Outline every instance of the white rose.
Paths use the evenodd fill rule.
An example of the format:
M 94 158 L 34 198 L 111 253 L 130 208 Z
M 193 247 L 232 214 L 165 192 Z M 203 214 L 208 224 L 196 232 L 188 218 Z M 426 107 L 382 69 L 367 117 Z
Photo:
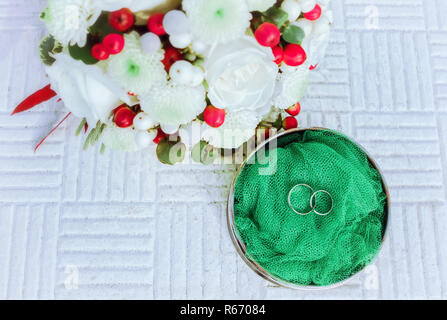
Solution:
M 86 118 L 91 127 L 95 127 L 98 120 L 104 123 L 107 123 L 112 110 L 123 102 L 131 105 L 131 101 L 125 91 L 116 86 L 104 73 L 97 65 L 86 65 L 80 61 L 75 60 L 66 53 L 61 53 L 53 56 L 56 60 L 53 65 L 46 68 L 47 73 L 50 79 L 52 89 L 54 90 L 63 101 L 66 107 L 76 116 L 82 118 Z
M 243 110 L 256 110 L 264 115 L 270 110 L 275 84 L 275 80 L 278 73 L 278 66 L 273 62 L 274 58 L 273 54 L 270 48 L 266 48 L 259 45 L 254 38 L 249 37 L 246 37 L 224 44 L 217 45 L 212 48 L 205 63 L 206 79 L 209 86 L 208 96 L 212 104 L 217 108 L 226 109 L 227 112 L 233 112 Z

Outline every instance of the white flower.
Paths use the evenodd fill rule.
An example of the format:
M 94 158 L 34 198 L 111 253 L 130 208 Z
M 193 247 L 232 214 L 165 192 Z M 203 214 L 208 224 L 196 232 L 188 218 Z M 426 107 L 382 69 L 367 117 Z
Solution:
M 309 64 L 314 66 L 320 63 L 324 56 L 329 43 L 330 31 L 330 27 L 331 23 L 327 15 L 323 15 L 317 20 L 312 23 L 312 31 L 310 35 L 304 38 L 302 45 L 303 48 L 306 52 L 308 58 L 307 61 Z
M 255 130 L 262 119 L 259 115 L 250 111 L 237 111 L 239 112 L 227 113 L 226 116 L 225 121 L 223 125 L 217 128 L 213 128 L 204 124 L 202 130 L 202 139 L 208 142 L 215 147 L 228 149 L 237 148 L 247 141 L 255 135 Z
M 167 1 L 165 0 L 93 0 L 96 6 L 100 7 L 105 11 L 114 11 L 118 10 L 122 8 L 129 8 L 131 11 L 135 12 L 143 10 L 148 10 L 153 8 Z
M 101 8 L 94 5 L 92 0 L 49 0 L 45 11 L 41 14 L 42 19 L 46 25 L 49 32 L 51 34 L 60 42 L 65 46 L 78 44 L 81 47 L 85 46 L 89 27 L 95 23 L 101 12 Z
M 276 3 L 276 0 L 246 0 L 250 11 L 259 11 L 261 12 L 265 11 L 271 7 Z
M 251 16 L 249 12 L 248 7 L 245 1 L 237 0 L 184 0 L 182 4 L 190 21 L 190 30 L 197 39 L 206 43 L 225 42 L 237 39 L 243 36 L 250 24 Z
M 206 107 L 205 90 L 203 86 L 194 87 L 180 86 L 171 83 L 167 85 L 153 88 L 149 93 L 141 97 L 141 106 L 144 112 L 145 112 L 154 120 L 165 126 L 179 126 L 183 124 L 186 124 L 196 118 Z
M 164 85 L 167 80 L 167 74 L 161 61 L 164 55 L 162 49 L 153 54 L 147 54 L 143 53 L 140 42 L 138 33 L 125 34 L 125 46 L 122 52 L 109 58 L 107 71 L 110 76 L 115 82 L 123 87 L 126 91 L 139 95 L 144 95 L 154 86 Z
M 274 107 L 281 109 L 286 109 L 299 102 L 304 94 L 308 84 L 309 80 L 309 65 L 310 64 L 306 63 L 298 67 L 283 67 L 280 69 L 284 72 L 278 75 L 277 84 L 274 102 Z
M 275 85 L 275 81 L 278 73 L 278 66 L 273 62 L 274 58 L 271 49 L 260 46 L 254 38 L 248 37 L 243 38 L 224 45 L 218 45 L 211 51 L 204 65 L 206 72 L 206 79 L 209 85 L 208 96 L 212 104 L 216 107 L 221 109 L 225 109 L 229 112 L 233 112 L 241 110 L 264 110 L 264 114 L 270 110 Z
M 101 141 L 107 148 L 118 151 L 125 152 L 131 152 L 136 151 L 141 148 L 137 145 L 136 140 L 137 131 L 131 127 L 125 128 L 121 128 L 117 127 L 113 122 L 105 128 L 101 136 Z
M 80 61 L 75 60 L 65 53 L 61 53 L 53 56 L 56 60 L 53 65 L 46 68 L 47 73 L 50 79 L 52 89 L 54 90 L 63 101 L 66 107 L 76 116 L 82 118 L 86 118 L 91 127 L 95 127 L 98 120 L 104 123 L 107 123 L 112 110 L 123 102 L 130 105 L 131 102 L 127 94 L 113 83 L 97 65 L 86 65 Z

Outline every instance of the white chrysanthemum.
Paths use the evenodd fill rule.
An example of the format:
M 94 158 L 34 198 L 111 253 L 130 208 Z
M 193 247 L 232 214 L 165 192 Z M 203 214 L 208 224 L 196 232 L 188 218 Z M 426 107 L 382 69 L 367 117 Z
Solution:
M 179 126 L 183 124 L 186 124 L 196 118 L 206 107 L 205 90 L 203 86 L 194 87 L 180 86 L 171 83 L 165 86 L 153 88 L 149 93 L 141 97 L 141 108 L 148 114 L 150 118 L 165 126 Z
M 190 29 L 196 38 L 206 43 L 223 42 L 228 42 L 242 37 L 250 24 L 251 16 L 249 12 L 248 7 L 245 1 L 237 0 L 183 0 L 183 7 L 190 21 Z
M 295 68 L 280 68 L 283 72 L 278 75 L 276 93 L 274 100 L 274 107 L 281 109 L 286 109 L 299 102 L 304 94 L 308 84 L 309 80 L 309 65 L 306 63 L 299 67 Z
M 271 7 L 276 3 L 276 0 L 247 0 L 248 7 L 250 11 L 261 11 L 261 12 L 265 11 Z
M 262 118 L 262 117 L 251 111 L 243 110 L 245 111 L 240 111 L 226 114 L 225 121 L 223 125 L 217 128 L 213 128 L 204 123 L 202 130 L 202 139 L 208 142 L 213 146 L 219 148 L 231 149 L 239 147 L 255 135 L 255 130 Z
M 59 0 L 48 0 L 47 6 L 41 16 L 50 34 L 51 34 L 64 46 L 77 44 L 81 47 L 85 46 L 89 27 L 95 23 L 101 12 L 101 8 L 95 6 L 91 0 L 67 0 L 63 1 Z
M 167 74 L 161 61 L 164 55 L 162 49 L 153 54 L 146 54 L 142 51 L 139 39 L 139 35 L 135 32 L 125 35 L 125 46 L 123 51 L 116 55 L 112 55 L 108 60 L 108 65 L 107 72 L 112 79 L 126 90 L 140 96 L 149 92 L 152 87 L 165 85 L 167 78 Z
M 136 130 L 131 127 L 127 128 L 118 128 L 115 124 L 111 124 L 106 127 L 103 132 L 101 136 L 103 144 L 108 148 L 116 151 L 127 152 L 131 152 L 136 151 L 139 149 L 135 141 Z

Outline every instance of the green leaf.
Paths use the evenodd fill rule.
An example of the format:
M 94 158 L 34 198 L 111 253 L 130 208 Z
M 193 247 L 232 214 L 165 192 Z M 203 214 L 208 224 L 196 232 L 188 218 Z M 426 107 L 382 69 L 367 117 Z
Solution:
M 253 17 L 251 21 L 251 27 L 249 28 L 254 37 L 254 35 L 253 30 L 257 30 L 261 24 L 265 22 L 266 16 L 265 16 L 261 13 L 256 11 L 251 13 Z M 246 33 L 249 32 L 247 29 Z
M 252 37 L 254 37 L 254 33 L 252 29 L 250 27 L 246 29 L 245 35 Z
M 92 137 L 94 134 L 94 132 L 96 128 L 94 128 L 94 130 L 93 128 L 87 137 L 84 143 L 83 150 L 87 150 L 90 144 Z
M 105 153 L 106 147 L 104 143 L 101 145 L 100 154 L 103 155 Z
M 305 34 L 303 30 L 299 27 L 294 25 L 290 25 L 284 30 L 283 34 L 283 38 L 286 42 L 294 44 L 301 44 L 304 38 Z
M 207 165 L 214 163 L 214 162 L 219 156 L 219 150 L 210 145 L 206 142 L 205 141 L 201 141 L 195 145 L 192 149 L 191 154 L 192 158 L 195 162 L 200 163 Z
M 52 35 L 48 35 L 41 40 L 39 46 L 39 52 L 40 58 L 45 65 L 50 66 L 55 62 L 55 59 L 49 54 L 53 54 L 60 53 L 63 49 L 61 44 L 57 41 L 55 39 Z
M 96 128 L 95 133 L 90 142 L 90 143 L 92 146 L 96 144 L 98 141 L 106 126 L 106 124 L 101 124 L 98 120 L 98 124 Z
M 201 121 L 204 121 L 204 113 L 203 112 L 197 116 L 197 119 Z
M 184 143 L 177 141 L 169 141 L 168 139 L 164 139 L 158 143 L 156 153 L 158 158 L 161 163 L 171 165 L 181 162 L 184 160 L 186 153 L 186 147 Z
M 282 124 L 283 120 L 281 114 L 279 114 L 277 120 L 271 125 L 278 130 L 280 130 L 282 128 Z
M 83 149 L 85 150 L 91 145 L 95 145 L 99 139 L 102 133 L 107 126 L 107 125 L 102 123 L 99 121 L 98 120 L 96 127 L 91 130 L 85 141 Z
M 200 57 L 198 57 L 193 63 L 194 66 L 202 66 L 202 65 L 205 61 L 205 59 Z
M 84 143 L 83 149 L 86 150 L 89 146 L 92 140 L 96 133 L 96 131 L 98 127 L 98 124 L 96 127 L 91 130 Z
M 279 28 L 281 28 L 288 20 L 288 13 L 283 10 L 277 7 L 273 6 L 264 13 L 265 18 L 270 22 L 274 23 Z
M 96 64 L 99 60 L 95 59 L 92 55 L 91 52 L 91 48 L 92 48 L 88 43 L 87 45 L 83 47 L 79 47 L 78 45 L 70 46 L 68 47 L 71 57 L 75 59 L 76 60 L 80 60 L 85 63 L 85 64 L 90 65 Z
M 195 61 L 197 58 L 198 57 L 194 54 L 190 52 L 187 53 L 187 54 L 183 56 L 183 58 L 191 62 L 191 61 Z
M 79 135 L 84 128 L 86 123 L 86 119 L 84 118 L 83 118 L 76 131 L 76 136 L 80 136 Z
M 48 5 L 44 10 L 45 11 L 42 11 L 40 15 L 40 19 L 45 22 L 45 21 L 49 21 L 51 17 L 50 14 L 50 9 Z
M 122 32 L 120 32 L 113 28 L 110 24 L 108 18 L 108 13 L 102 13 L 96 22 L 89 29 L 89 33 L 92 35 L 96 37 L 103 38 L 107 35 L 113 33 L 122 34 Z
M 206 91 L 208 91 L 209 87 L 209 85 L 207 81 L 205 80 L 204 79 L 203 85 Z

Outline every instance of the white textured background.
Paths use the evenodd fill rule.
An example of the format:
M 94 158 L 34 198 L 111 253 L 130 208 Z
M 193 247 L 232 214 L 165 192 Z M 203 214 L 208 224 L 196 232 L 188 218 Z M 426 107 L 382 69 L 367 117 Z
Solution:
M 82 153 L 82 141 L 73 135 L 78 122 L 71 119 L 34 155 L 32 148 L 67 111 L 55 100 L 35 110 L 11 118 L 9 114 L 22 98 L 47 84 L 37 51 L 37 43 L 45 33 L 37 16 L 44 5 L 44 0 L 0 0 L 0 298 L 150 298 L 392 298 L 447 298 L 447 233 L 446 198 L 447 168 L 447 0 L 333 0 L 335 26 L 326 61 L 314 75 L 300 118 L 302 127 L 316 125 L 341 130 L 363 144 L 378 161 L 390 186 L 393 203 L 389 238 L 373 269 L 340 288 L 321 292 L 296 291 L 272 287 L 252 272 L 235 253 L 225 223 L 225 200 L 234 171 L 232 167 L 179 166 L 171 167 L 159 165 L 152 152 L 125 155 L 107 152 L 102 156 L 94 149 Z M 371 4 L 379 11 L 379 29 L 368 29 L 365 18 Z M 371 285 L 371 278 L 378 271 L 379 286 Z M 77 273 L 80 285 L 73 287 L 70 281 Z

